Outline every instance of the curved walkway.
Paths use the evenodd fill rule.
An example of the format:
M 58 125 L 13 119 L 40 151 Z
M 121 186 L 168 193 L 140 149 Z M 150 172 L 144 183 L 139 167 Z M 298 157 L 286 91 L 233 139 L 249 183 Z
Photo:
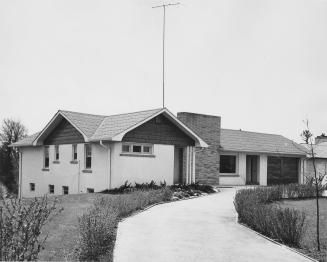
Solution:
M 223 189 L 220 193 L 198 198 L 155 206 L 144 212 L 128 218 L 119 224 L 116 244 L 114 252 L 114 262 L 127 262 L 131 261 L 152 262 L 163 262 L 222 261 L 226 262 L 231 261 L 261 261 L 298 262 L 310 260 L 286 248 L 271 242 L 237 223 L 233 200 L 235 189 Z

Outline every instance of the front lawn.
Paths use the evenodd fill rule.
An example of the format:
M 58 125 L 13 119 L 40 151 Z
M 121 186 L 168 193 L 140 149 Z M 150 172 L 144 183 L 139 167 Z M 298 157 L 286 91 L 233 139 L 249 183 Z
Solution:
M 302 241 L 301 246 L 307 254 L 318 259 L 321 261 L 327 262 L 327 199 L 323 197 L 320 201 L 320 239 L 322 251 L 320 254 L 316 250 L 316 204 L 315 199 L 301 200 L 287 200 L 280 202 L 280 206 L 284 208 L 288 208 L 295 209 L 300 211 L 304 211 L 306 216 L 306 223 L 305 232 Z

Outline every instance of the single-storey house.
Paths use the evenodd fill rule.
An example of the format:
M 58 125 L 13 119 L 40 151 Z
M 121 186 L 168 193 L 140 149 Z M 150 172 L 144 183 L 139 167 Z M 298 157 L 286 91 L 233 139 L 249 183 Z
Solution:
M 208 143 L 209 147 L 201 149 L 196 151 L 196 180 L 205 183 L 209 181 L 212 183 L 222 185 L 243 185 L 252 184 L 265 185 L 295 183 L 303 183 L 303 167 L 306 155 L 306 149 L 300 145 L 280 135 L 244 131 L 240 130 L 221 129 L 220 125 L 221 121 L 220 117 L 196 114 L 184 112 L 177 115 L 180 120 L 191 128 L 198 134 Z
M 20 149 L 19 188 L 20 195 L 24 197 L 39 196 L 45 194 L 66 194 L 101 191 L 121 186 L 125 181 L 141 183 L 153 180 L 158 183 L 166 181 L 167 185 L 179 183 L 191 183 L 196 182 L 215 185 L 238 185 L 255 184 L 266 185 L 296 182 L 303 183 L 303 163 L 306 156 L 305 148 L 286 138 L 279 135 L 268 134 L 226 129 L 221 129 L 221 117 L 184 112 L 178 113 L 176 118 L 167 108 L 158 109 L 110 116 L 95 115 L 59 110 L 43 130 L 12 145 Z
M 65 194 L 100 191 L 121 186 L 125 181 L 143 183 L 153 180 L 157 183 L 165 182 L 169 185 L 176 183 L 190 183 L 195 182 L 195 148 L 204 148 L 208 145 L 194 132 L 165 108 L 110 116 L 93 115 L 59 110 L 42 131 L 11 145 L 20 149 L 19 187 L 19 196 L 28 197 L 39 196 L 45 194 Z

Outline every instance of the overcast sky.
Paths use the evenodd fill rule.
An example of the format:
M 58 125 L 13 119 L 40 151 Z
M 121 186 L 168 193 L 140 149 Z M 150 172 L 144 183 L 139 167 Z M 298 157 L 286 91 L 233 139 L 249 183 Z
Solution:
M 316 135 L 327 131 L 327 0 L 181 0 L 181 5 L 167 9 L 166 82 L 166 106 L 174 113 L 181 111 L 218 115 L 222 116 L 222 127 L 260 132 L 277 133 L 297 141 L 304 126 L 302 120 L 308 118 Z M 162 56 L 162 11 L 150 7 L 163 2 L 146 0 L 121 0 L 117 1 L 103 0 L 40 0 L 28 1 L 0 0 L 0 120 L 6 117 L 20 119 L 27 127 L 30 134 L 39 131 L 59 109 L 98 114 L 115 114 L 161 107 Z

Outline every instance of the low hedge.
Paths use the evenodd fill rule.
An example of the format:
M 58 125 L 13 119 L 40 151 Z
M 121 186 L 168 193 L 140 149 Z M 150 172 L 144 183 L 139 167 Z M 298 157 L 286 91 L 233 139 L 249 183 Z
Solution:
M 305 222 L 305 213 L 295 210 L 287 208 L 282 208 L 271 203 L 284 199 L 297 198 L 311 198 L 315 196 L 315 191 L 313 185 L 299 185 L 292 184 L 269 187 L 261 187 L 250 189 L 244 189 L 237 192 L 234 200 L 234 204 L 238 215 L 239 222 L 243 223 L 255 230 L 279 242 L 295 247 L 299 247 L 304 232 Z
M 135 191 L 130 193 L 118 195 L 113 195 L 110 198 L 102 196 L 98 197 L 95 201 L 94 206 L 85 213 L 79 218 L 79 231 L 80 237 L 77 250 L 77 254 L 78 260 L 87 261 L 96 261 L 101 260 L 112 261 L 112 255 L 116 234 L 116 228 L 120 218 L 125 217 L 134 212 L 152 204 L 170 200 L 173 192 L 167 187 L 155 190 L 141 191 Z

